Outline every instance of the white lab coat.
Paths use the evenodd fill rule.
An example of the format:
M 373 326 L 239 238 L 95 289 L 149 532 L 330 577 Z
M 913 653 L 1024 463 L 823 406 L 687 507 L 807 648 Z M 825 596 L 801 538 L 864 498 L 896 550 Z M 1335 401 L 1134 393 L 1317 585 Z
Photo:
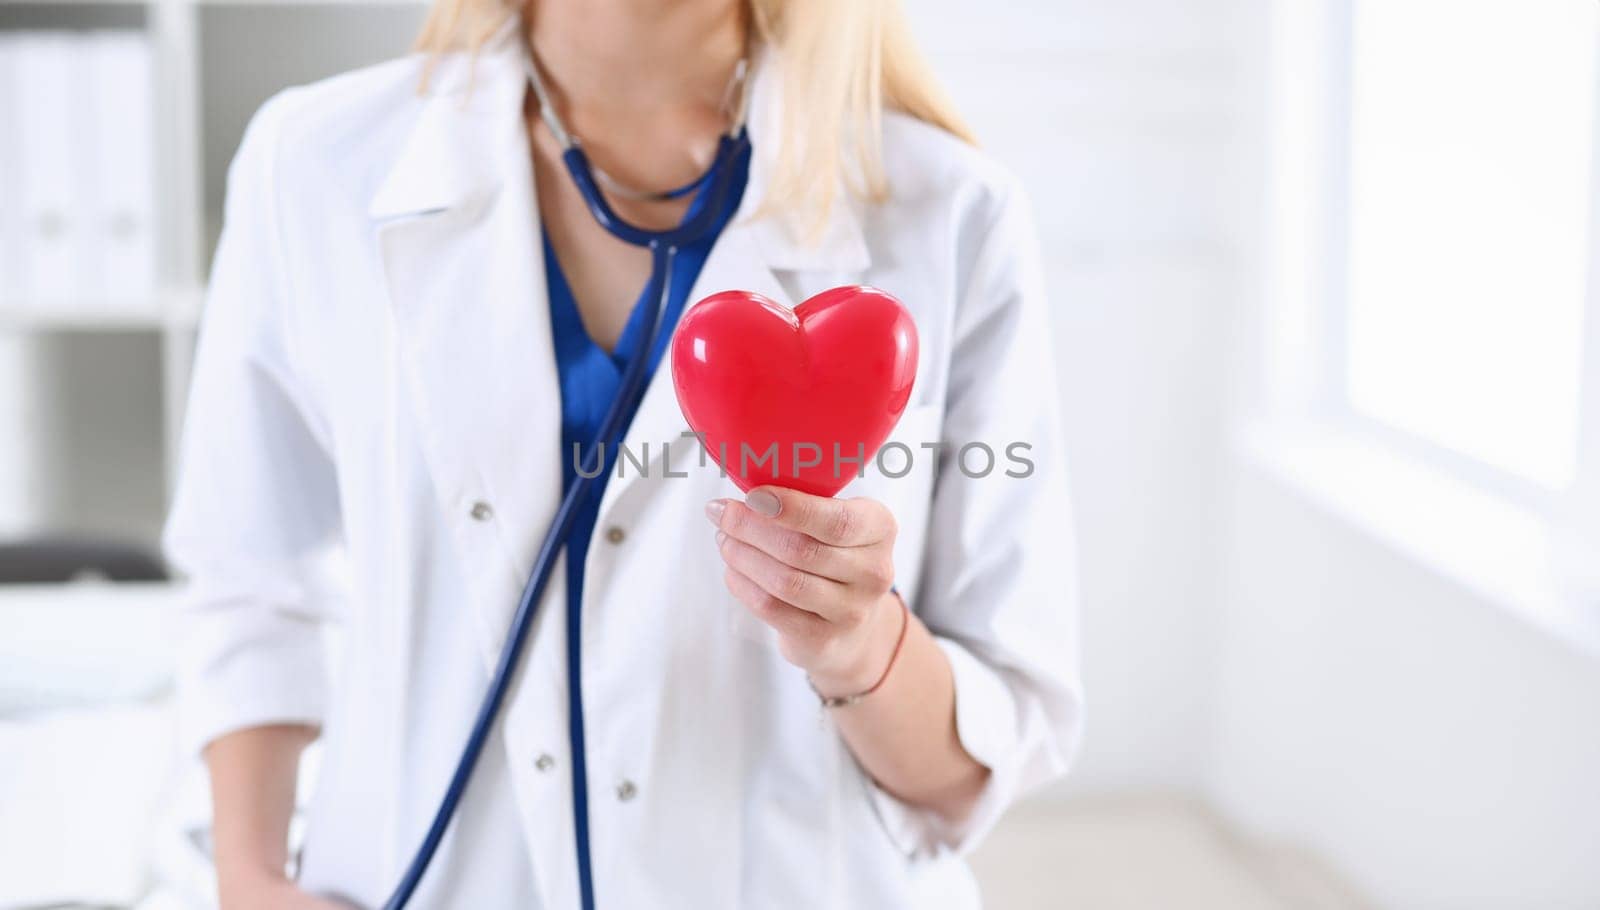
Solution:
M 195 748 L 228 731 L 274 721 L 322 724 L 324 760 L 310 807 L 300 878 L 306 887 L 375 907 L 389 891 L 429 821 L 486 684 L 537 545 L 560 495 L 559 399 L 529 153 L 522 123 L 522 52 L 510 29 L 475 61 L 446 56 L 420 96 L 421 58 L 391 62 L 278 95 L 253 119 L 230 173 L 226 217 L 202 328 L 167 553 L 194 585 L 183 612 L 181 702 L 186 740 Z M 727 594 L 703 503 L 738 492 L 687 442 L 667 368 L 657 372 L 626 439 L 632 452 L 650 442 L 652 474 L 610 480 L 586 568 L 582 671 L 596 902 L 603 908 L 974 908 L 977 891 L 961 858 L 1020 791 L 1065 771 L 1080 735 L 1073 567 L 1045 296 L 1030 221 L 1017 186 L 980 153 L 937 129 L 894 114 L 883 125 L 891 201 L 836 206 L 818 244 L 786 221 L 750 217 L 763 197 L 778 136 L 773 62 L 759 66 L 750 128 L 756 154 L 741 211 L 716 244 L 690 299 L 729 287 L 755 290 L 790 305 L 836 284 L 867 283 L 895 292 L 914 312 L 922 350 L 912 404 L 893 435 L 915 450 L 911 474 L 895 481 L 873 472 L 845 492 L 881 498 L 898 517 L 898 587 L 939 640 L 954 669 L 960 741 L 993 775 L 972 818 L 954 827 L 896 801 L 866 777 L 771 634 Z M 569 768 L 563 572 L 556 571 L 500 725 L 414 907 L 565 908 L 577 906 Z M 987 442 L 1002 459 L 989 477 L 974 480 L 920 442 Z M 1031 443 L 1032 477 L 1006 478 L 1005 444 Z M 330 549 L 344 555 L 350 582 L 340 590 L 315 569 Z M 339 628 L 340 659 L 328 661 L 325 630 Z

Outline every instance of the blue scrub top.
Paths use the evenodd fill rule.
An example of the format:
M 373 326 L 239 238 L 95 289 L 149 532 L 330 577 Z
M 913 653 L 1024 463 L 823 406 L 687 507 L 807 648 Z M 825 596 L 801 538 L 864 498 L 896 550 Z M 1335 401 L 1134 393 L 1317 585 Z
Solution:
M 575 443 L 586 453 L 619 389 L 622 375 L 642 344 L 642 321 L 647 308 L 656 302 L 644 300 L 643 289 L 613 352 L 608 353 L 590 337 L 582 321 L 578 307 L 546 232 L 542 232 L 552 330 L 561 396 L 561 458 L 564 492 L 577 480 L 574 452 Z M 650 351 L 645 382 L 654 374 L 669 343 L 671 332 L 715 241 L 739 207 L 747 181 L 750 154 L 746 152 L 734 161 L 735 176 L 713 228 L 694 245 L 678 249 L 672 264 L 669 296 L 654 349 Z M 575 528 L 567 544 L 568 597 L 575 604 L 581 601 L 584 564 L 606 482 L 618 456 L 617 447 L 611 445 L 606 452 L 606 474 L 596 479 L 595 490 L 577 514 Z M 685 219 L 704 208 L 709 181 L 704 181 L 691 202 Z
M 546 231 L 543 238 L 552 331 L 562 404 L 560 452 L 564 492 L 578 479 L 573 447 L 578 444 L 586 455 L 619 388 L 623 374 L 644 343 L 642 320 L 647 308 L 657 303 L 646 299 L 643 289 L 613 352 L 607 353 L 588 333 Z M 618 455 L 617 446 L 607 446 L 604 469 L 587 500 L 579 507 L 566 547 L 569 684 L 569 724 L 571 733 L 574 816 L 582 881 L 589 882 L 587 787 L 581 690 L 581 657 L 577 635 L 584 585 L 584 568 L 604 490 Z M 672 263 L 669 294 L 655 346 L 648 353 L 646 381 L 653 375 L 669 343 L 670 335 L 714 242 L 738 208 L 747 182 L 750 154 L 748 147 L 733 163 L 736 172 L 713 228 L 695 244 L 678 249 Z M 692 217 L 707 205 L 706 193 L 712 181 L 705 180 L 696 192 L 685 217 Z M 581 894 L 582 907 L 594 907 L 594 895 Z

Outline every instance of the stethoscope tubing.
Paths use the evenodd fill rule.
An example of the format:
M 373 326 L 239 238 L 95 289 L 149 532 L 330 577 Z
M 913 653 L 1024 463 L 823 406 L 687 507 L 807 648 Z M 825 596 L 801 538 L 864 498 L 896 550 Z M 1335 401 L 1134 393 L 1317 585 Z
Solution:
M 708 197 L 683 223 L 669 230 L 651 232 L 621 218 L 610 205 L 583 150 L 559 120 L 530 57 L 527 68 L 530 82 L 540 101 L 542 115 L 563 148 L 562 159 L 595 220 L 619 240 L 651 251 L 651 271 L 643 299 L 652 302 L 641 326 L 642 343 L 627 364 L 614 399 L 571 487 L 567 490 L 540 545 L 486 691 L 445 792 L 421 843 L 382 910 L 401 910 L 409 903 L 432 861 L 454 817 L 499 716 L 521 660 L 542 596 L 583 506 L 598 487 L 603 474 L 605 450 L 618 444 L 645 391 L 645 379 L 658 341 L 670 293 L 671 268 L 677 250 L 705 236 L 718 222 L 734 177 L 737 159 L 750 144 L 744 121 L 748 103 L 748 81 L 743 84 L 731 129 L 720 137 L 712 165 L 700 179 L 672 193 L 680 196 L 708 180 Z M 580 899 L 583 910 L 592 910 L 594 903 L 592 876 L 587 861 L 587 824 L 582 709 L 576 670 L 580 656 L 577 616 L 569 616 L 569 735 L 573 751 L 574 824 L 578 842 Z
M 743 130 L 736 136 L 722 136 L 709 174 L 709 198 L 682 225 L 666 231 L 649 231 L 632 224 L 616 214 L 601 191 L 582 149 L 574 144 L 563 153 L 563 161 L 597 222 L 621 241 L 651 250 L 651 272 L 644 299 L 653 301 L 641 326 L 642 344 L 629 361 L 616 395 L 573 483 L 564 496 L 538 550 L 488 687 L 442 799 L 423 839 L 389 899 L 383 905 L 384 910 L 402 910 L 411 900 L 450 826 L 498 718 L 520 662 L 544 592 L 583 505 L 598 486 L 606 449 L 617 445 L 645 390 L 644 380 L 662 329 L 662 318 L 668 302 L 672 261 L 678 248 L 699 239 L 715 226 L 729 191 L 736 159 L 749 141 Z M 580 894 L 585 910 L 593 907 L 593 886 L 587 865 L 580 869 Z M 572 740 L 581 741 L 581 719 L 574 713 Z M 587 818 L 577 818 L 574 825 L 586 843 Z M 582 711 L 574 692 L 572 711 Z M 576 648 L 569 643 L 569 659 L 576 657 Z
M 456 812 L 500 712 L 522 656 L 540 601 L 582 506 L 596 487 L 606 443 L 614 445 L 643 391 L 643 382 L 668 296 L 668 279 L 676 247 L 652 242 L 652 270 L 646 298 L 657 302 L 647 311 L 641 334 L 649 343 L 630 360 L 617 395 L 604 418 L 596 443 L 584 456 L 583 469 L 565 495 L 535 557 L 534 569 L 525 585 L 506 640 L 447 789 L 424 838 L 390 898 L 383 904 L 384 910 L 399 910 L 408 904 L 432 860 Z
M 704 235 L 717 222 L 728 187 L 728 181 L 722 177 L 731 167 L 746 138 L 742 134 L 737 137 L 725 135 L 719 138 L 717 150 L 708 174 L 716 175 L 711 184 L 711 198 L 679 226 L 665 231 L 651 231 L 636 226 L 617 215 L 599 186 L 582 146 L 575 144 L 563 150 L 562 159 L 596 221 L 614 236 L 634 246 L 649 247 L 659 244 L 682 247 Z

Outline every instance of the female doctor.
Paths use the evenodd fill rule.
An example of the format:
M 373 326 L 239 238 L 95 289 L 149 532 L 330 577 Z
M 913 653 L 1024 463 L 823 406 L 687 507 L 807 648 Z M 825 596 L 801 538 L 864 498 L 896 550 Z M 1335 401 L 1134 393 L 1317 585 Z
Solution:
M 623 445 L 654 460 L 614 467 L 578 516 L 484 750 L 410 906 L 477 908 L 975 908 L 977 891 L 961 859 L 1020 791 L 1065 771 L 1080 733 L 1071 558 L 1045 298 L 1026 206 L 1015 184 L 974 148 L 915 51 L 895 0 L 535 0 L 513 11 L 495 0 L 438 0 L 415 56 L 281 93 L 254 117 L 230 172 L 226 216 L 200 340 L 179 484 L 164 543 L 193 586 L 182 615 L 182 711 L 186 740 L 205 755 L 213 787 L 215 864 L 224 908 L 384 907 L 428 832 L 500 653 L 541 538 L 631 363 L 648 375 Z M 688 442 L 667 369 L 654 369 L 685 303 L 724 288 L 754 289 L 788 306 L 846 282 L 888 288 L 912 310 L 922 349 L 911 403 L 892 436 L 914 454 L 903 477 L 872 469 L 833 500 L 764 487 L 743 496 Z M 669 262 L 658 333 L 648 332 L 652 253 L 607 231 L 562 154 L 577 146 L 614 214 L 646 231 L 702 224 Z M 324 751 L 297 864 L 285 848 L 301 750 L 320 735 Z M 1024 442 L 1030 471 L 984 470 L 983 452 Z

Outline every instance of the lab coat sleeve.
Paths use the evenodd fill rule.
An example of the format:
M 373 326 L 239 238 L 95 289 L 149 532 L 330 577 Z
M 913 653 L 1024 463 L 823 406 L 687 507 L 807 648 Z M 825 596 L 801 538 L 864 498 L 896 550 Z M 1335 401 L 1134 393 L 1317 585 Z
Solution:
M 874 786 L 877 809 L 894 839 L 909 856 L 970 851 L 1019 794 L 1065 772 L 1078 746 L 1083 710 L 1078 673 L 1074 543 L 1068 501 L 1049 319 L 1035 233 L 1021 189 L 1008 181 L 997 199 L 955 313 L 940 460 L 928 525 L 924 565 L 912 604 L 949 659 L 955 683 L 957 733 L 964 748 L 991 773 L 971 814 L 955 823 L 910 807 Z M 967 476 L 959 462 L 960 446 L 981 442 L 994 450 L 995 468 L 987 477 Z M 965 460 L 973 472 L 984 469 L 981 450 L 973 450 Z M 1010 454 L 1032 462 L 1031 470 Z
M 183 745 L 194 751 L 227 732 L 270 723 L 321 724 L 324 707 L 324 663 L 321 628 L 329 610 L 316 599 L 313 568 L 337 535 L 337 492 L 324 434 L 317 433 L 307 393 L 295 370 L 286 307 L 292 296 L 275 196 L 280 192 L 274 161 L 281 95 L 254 117 L 229 173 L 225 218 L 202 321 L 180 455 L 178 485 L 162 539 L 168 559 L 189 581 L 178 615 L 178 699 Z

